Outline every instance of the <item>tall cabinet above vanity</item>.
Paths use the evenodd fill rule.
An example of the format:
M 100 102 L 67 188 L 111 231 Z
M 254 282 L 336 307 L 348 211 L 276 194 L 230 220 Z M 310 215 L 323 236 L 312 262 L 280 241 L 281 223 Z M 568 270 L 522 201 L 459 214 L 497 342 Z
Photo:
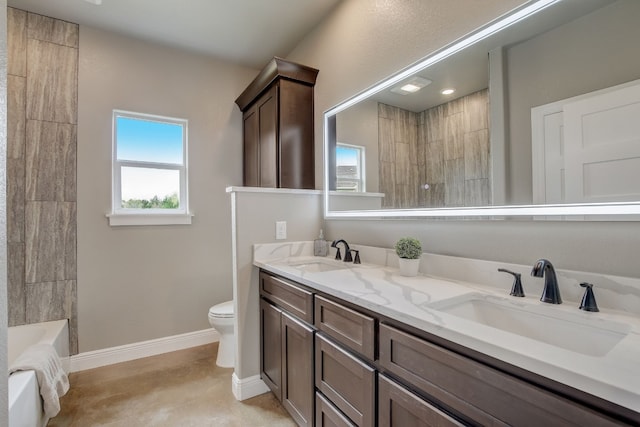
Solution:
M 314 154 L 314 121 L 313 117 L 314 87 L 318 70 L 279 58 L 274 57 L 235 101 L 243 114 L 243 185 L 253 187 L 291 188 L 296 189 L 315 189 Z

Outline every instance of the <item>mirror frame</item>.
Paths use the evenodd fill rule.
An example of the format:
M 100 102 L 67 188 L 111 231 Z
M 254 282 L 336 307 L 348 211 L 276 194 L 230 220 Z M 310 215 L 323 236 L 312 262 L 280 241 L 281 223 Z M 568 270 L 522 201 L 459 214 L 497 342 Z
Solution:
M 537 219 L 548 219 L 563 220 L 566 215 L 574 219 L 582 219 L 580 216 L 596 220 L 611 220 L 614 215 L 616 220 L 640 220 L 640 202 L 622 202 L 575 204 L 527 205 L 515 205 L 449 208 L 427 208 L 331 211 L 328 206 L 331 193 L 329 179 L 330 152 L 329 147 L 330 130 L 335 132 L 335 115 L 374 94 L 398 83 L 409 76 L 434 64 L 479 41 L 484 39 L 562 0 L 535 0 L 502 16 L 459 39 L 395 74 L 326 111 L 323 116 L 323 137 L 324 219 L 375 218 L 458 218 L 464 219 L 485 218 L 495 219 L 509 217 L 533 217 Z M 626 215 L 637 215 L 628 219 Z

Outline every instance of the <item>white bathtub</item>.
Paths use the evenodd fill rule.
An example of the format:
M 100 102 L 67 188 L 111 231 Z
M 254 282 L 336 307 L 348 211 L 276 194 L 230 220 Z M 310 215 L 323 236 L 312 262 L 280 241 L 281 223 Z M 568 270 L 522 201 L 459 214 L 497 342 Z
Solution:
M 48 419 L 44 414 L 38 386 L 34 371 L 22 371 L 12 374 L 9 378 L 8 388 L 9 398 L 9 427 L 41 427 L 46 426 Z M 69 333 L 67 320 L 54 321 L 13 327 L 8 328 L 8 366 L 30 345 L 38 343 L 48 343 L 54 346 L 60 357 L 65 371 L 69 373 Z

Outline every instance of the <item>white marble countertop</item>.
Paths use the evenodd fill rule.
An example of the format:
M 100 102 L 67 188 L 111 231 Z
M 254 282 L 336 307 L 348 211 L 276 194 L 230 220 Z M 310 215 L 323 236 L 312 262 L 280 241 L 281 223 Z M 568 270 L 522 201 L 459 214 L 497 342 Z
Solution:
M 399 270 L 372 253 L 370 259 L 377 263 L 356 265 L 312 256 L 312 242 L 286 244 L 254 245 L 254 265 L 323 292 L 524 369 L 615 403 L 640 413 L 640 317 L 632 313 L 603 309 L 597 313 L 583 312 L 573 304 L 550 305 L 539 301 L 539 295 L 528 295 L 522 299 L 509 296 L 509 290 L 458 280 L 422 275 L 415 277 L 402 277 Z M 469 297 L 498 303 L 505 307 L 528 311 L 543 318 L 544 323 L 558 319 L 595 327 L 599 330 L 614 331 L 613 336 L 623 337 L 611 349 L 598 350 L 591 335 L 584 336 L 584 348 L 573 351 L 558 346 L 478 323 L 437 309 L 451 302 Z M 334 262 L 339 269 L 319 272 L 306 272 L 298 266 L 319 261 L 330 266 Z M 554 330 L 540 330 L 541 334 L 554 334 Z

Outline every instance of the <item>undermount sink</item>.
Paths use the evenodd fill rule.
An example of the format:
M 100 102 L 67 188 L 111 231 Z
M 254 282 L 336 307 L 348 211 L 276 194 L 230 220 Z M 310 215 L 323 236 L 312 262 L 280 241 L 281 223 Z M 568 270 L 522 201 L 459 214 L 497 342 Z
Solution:
M 311 260 L 297 263 L 293 264 L 288 264 L 292 267 L 307 273 L 322 272 L 332 271 L 337 270 L 349 268 L 347 266 L 343 265 L 337 261 L 328 260 L 324 259 L 319 259 L 317 260 Z
M 431 306 L 435 310 L 472 321 L 484 325 L 568 350 L 590 356 L 604 356 L 620 342 L 630 331 L 630 326 L 623 323 L 599 319 L 586 319 L 578 314 L 574 315 L 564 312 L 550 314 L 537 312 L 548 308 L 535 305 L 508 301 L 476 294 L 472 294 L 436 303 Z

